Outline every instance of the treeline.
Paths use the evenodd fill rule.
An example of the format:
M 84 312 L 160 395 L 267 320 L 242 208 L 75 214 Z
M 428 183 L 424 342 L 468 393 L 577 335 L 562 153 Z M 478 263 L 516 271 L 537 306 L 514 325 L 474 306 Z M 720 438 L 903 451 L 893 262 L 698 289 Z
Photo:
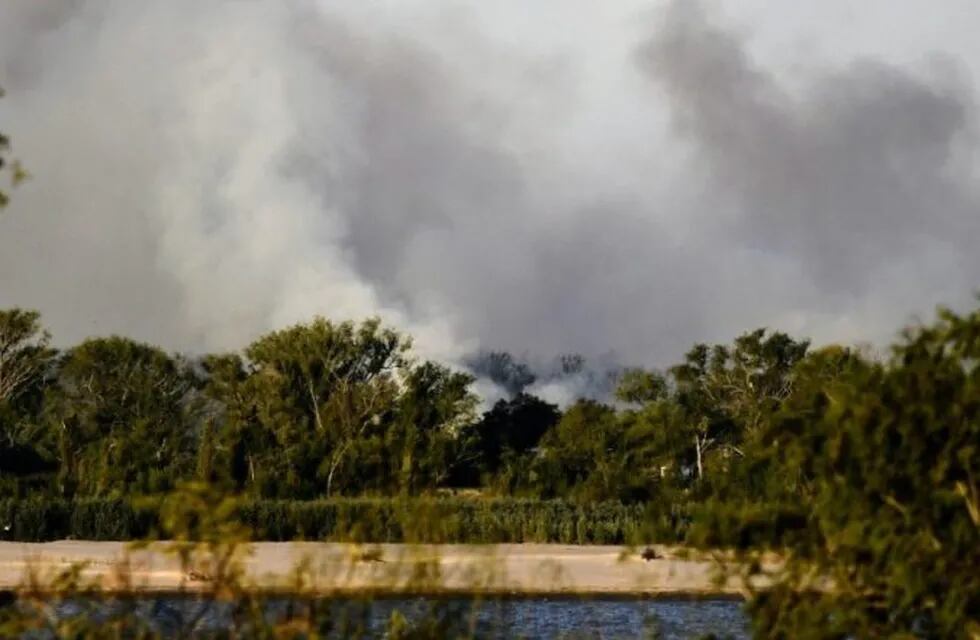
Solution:
M 36 540 L 52 536 L 127 537 L 154 530 L 161 515 L 139 496 L 165 496 L 188 480 L 240 499 L 238 518 L 254 537 L 383 540 L 627 542 L 657 540 L 736 550 L 742 577 L 764 577 L 769 587 L 759 592 L 747 581 L 753 625 L 760 637 L 974 637 L 980 624 L 980 438 L 980 310 L 961 315 L 944 310 L 933 324 L 909 329 L 880 360 L 840 345 L 811 350 L 806 342 L 758 329 L 726 345 L 696 345 L 673 368 L 622 372 L 613 401 L 580 400 L 561 410 L 527 393 L 526 385 L 479 416 L 470 374 L 411 358 L 409 339 L 373 321 L 337 324 L 321 319 L 264 336 L 239 353 L 189 359 L 120 337 L 93 339 L 61 352 L 52 349 L 36 313 L 14 310 L 0 313 L 0 485 L 4 535 Z M 766 575 L 765 551 L 778 552 L 785 563 L 776 573 Z M 477 488 L 482 499 L 437 497 L 463 488 Z
M 303 499 L 353 493 L 417 493 L 446 484 L 459 465 L 465 428 L 473 423 L 476 400 L 470 390 L 471 377 L 431 362 L 413 362 L 409 357 L 409 339 L 375 321 L 336 324 L 321 319 L 261 337 L 241 353 L 188 358 L 168 354 L 156 347 L 120 337 L 90 339 L 60 353 L 51 348 L 37 313 L 15 310 L 0 313 L 0 421 L 4 436 L 0 456 L 3 493 L 20 496 L 43 494 L 65 497 L 114 496 L 165 493 L 182 480 L 201 479 L 253 496 Z
M 846 484 L 872 470 L 896 474 L 897 480 L 873 480 L 889 493 L 878 499 L 901 503 L 914 484 L 942 477 L 954 506 L 976 505 L 980 393 L 977 389 L 980 312 L 959 316 L 945 311 L 934 325 L 910 330 L 893 348 L 891 357 L 872 359 L 849 347 L 831 346 L 815 350 L 783 333 L 756 330 L 725 345 L 694 345 L 679 364 L 662 371 L 624 370 L 610 402 L 581 399 L 562 410 L 528 393 L 526 384 L 480 415 L 471 374 L 412 357 L 410 339 L 372 319 L 358 324 L 317 319 L 260 337 L 241 352 L 185 358 L 121 337 L 95 338 L 63 351 L 53 349 L 37 313 L 15 309 L 0 314 L 0 497 L 72 500 L 165 494 L 185 481 L 202 481 L 251 500 L 310 500 L 352 496 L 421 496 L 475 489 L 478 495 L 594 503 L 655 504 L 662 519 L 680 512 L 717 526 L 692 530 L 704 541 L 751 541 L 785 547 L 784 532 L 810 524 L 812 492 L 831 478 Z M 504 357 L 497 368 L 515 366 Z M 842 459 L 855 468 L 838 469 Z
M 418 495 L 473 487 L 485 494 L 579 501 L 666 502 L 694 499 L 726 489 L 735 477 L 733 471 L 762 428 L 809 379 L 839 376 L 855 366 L 871 366 L 852 349 L 832 348 L 810 353 L 807 342 L 760 330 L 741 336 L 731 345 L 695 345 L 681 363 L 663 373 L 628 369 L 619 378 L 615 401 L 579 400 L 563 410 L 524 391 L 529 374 L 503 353 L 489 360 L 501 375 L 525 381 L 480 416 L 471 374 L 412 357 L 410 339 L 373 319 L 360 323 L 334 323 L 321 318 L 262 336 L 239 353 L 184 357 L 122 337 L 94 338 L 62 351 L 53 349 L 38 313 L 16 309 L 0 312 L 0 496 L 23 497 L 42 495 L 66 499 L 161 494 L 188 480 L 201 480 L 253 498 L 297 500 L 366 495 Z M 582 361 L 569 359 L 563 366 L 579 371 Z

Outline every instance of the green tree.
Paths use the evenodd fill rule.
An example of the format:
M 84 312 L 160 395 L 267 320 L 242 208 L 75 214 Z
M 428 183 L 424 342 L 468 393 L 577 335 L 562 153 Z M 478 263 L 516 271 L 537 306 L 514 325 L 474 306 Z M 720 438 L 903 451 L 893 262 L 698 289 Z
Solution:
M 207 355 L 202 361 L 206 381 L 203 391 L 207 401 L 204 405 L 205 420 L 211 425 L 211 450 L 207 455 L 200 453 L 201 463 L 209 468 L 212 482 L 223 483 L 236 492 L 249 491 L 261 495 L 266 492 L 275 493 L 269 487 L 275 480 L 275 470 L 270 468 L 264 476 L 256 472 L 265 471 L 275 443 L 273 434 L 259 422 L 256 394 L 253 388 L 258 381 L 252 375 L 241 356 L 235 354 Z
M 214 424 L 209 453 L 200 464 L 239 489 L 250 489 L 260 495 L 296 498 L 371 491 L 416 493 L 444 484 L 453 468 L 467 458 L 461 446 L 466 426 L 472 423 L 476 399 L 469 389 L 473 377 L 430 362 L 414 363 L 409 356 L 410 340 L 372 319 L 358 325 L 317 319 L 311 323 L 268 334 L 248 347 L 245 360 L 237 355 L 207 356 L 202 363 L 208 379 L 204 391 L 209 400 L 209 418 Z
M 548 431 L 541 440 L 538 454 L 532 463 L 528 481 L 537 488 L 538 495 L 545 498 L 570 497 L 585 501 L 619 500 L 626 501 L 649 500 L 659 482 L 659 470 L 649 445 L 656 436 L 644 423 L 632 419 L 631 415 L 618 413 L 613 407 L 590 400 L 580 400 L 566 410 L 555 427 Z
M 394 330 L 382 327 L 378 318 L 357 325 L 347 322 L 336 324 L 319 317 L 310 324 L 296 326 L 264 336 L 248 347 L 246 353 L 251 368 L 249 389 L 254 394 L 257 418 L 276 443 L 276 468 L 284 467 L 285 476 L 282 488 L 288 496 L 331 494 L 356 487 L 359 471 L 350 458 L 354 450 L 372 438 L 378 438 L 393 415 L 399 390 L 398 381 L 408 367 L 409 340 Z
M 795 340 L 782 333 L 767 333 L 763 328 L 738 337 L 732 346 L 698 344 L 688 351 L 683 362 L 669 369 L 667 378 L 655 372 L 632 370 L 623 375 L 616 395 L 621 401 L 646 407 L 653 421 L 674 432 L 663 436 L 663 441 L 676 447 L 674 457 L 681 466 L 693 468 L 693 476 L 701 482 L 707 478 L 708 457 L 712 455 L 726 466 L 732 457 L 742 457 L 744 440 L 753 438 L 769 415 L 777 411 L 792 389 L 794 366 L 807 354 L 808 342 Z
M 44 483 L 42 476 L 52 471 L 53 450 L 44 448 L 43 429 L 39 423 L 45 379 L 49 375 L 56 351 L 49 347 L 50 335 L 41 327 L 40 316 L 37 312 L 18 309 L 0 311 L 0 491 L 17 494 L 25 481 L 32 485 Z
M 557 406 L 546 402 L 535 396 L 524 393 L 520 393 L 511 399 L 501 399 L 489 410 L 473 428 L 473 446 L 477 449 L 478 468 L 486 477 L 498 472 L 506 462 L 515 462 L 536 447 L 543 435 L 557 423 L 561 414 Z
M 63 492 L 70 493 L 74 490 L 85 495 L 121 494 L 162 491 L 172 486 L 175 480 L 192 471 L 197 421 L 195 395 L 196 377 L 186 361 L 170 356 L 156 347 L 119 337 L 89 339 L 66 352 L 59 363 L 56 384 L 49 391 L 48 405 L 49 419 L 58 440 L 61 454 Z
M 424 362 L 407 373 L 397 407 L 397 416 L 386 436 L 387 458 L 392 466 L 398 489 L 412 493 L 443 486 L 456 466 L 467 464 L 466 451 L 460 446 L 466 427 L 474 421 L 477 398 L 469 389 L 474 379 L 470 374 L 452 371 L 445 366 L 430 362 Z
M 42 376 L 48 368 L 55 353 L 49 346 L 50 334 L 41 326 L 39 312 L 14 308 L 9 310 L 0 310 L 0 404 L 12 402 Z
M 782 409 L 763 429 L 765 467 L 785 487 L 764 496 L 714 505 L 694 539 L 709 545 L 730 540 L 743 550 L 742 564 L 750 581 L 764 572 L 758 556 L 767 548 L 778 551 L 785 563 L 771 575 L 773 588 L 755 593 L 750 609 L 758 636 L 777 638 L 919 637 L 928 638 L 980 638 L 980 487 L 980 310 L 963 316 L 944 310 L 934 325 L 908 330 L 887 363 L 868 362 L 840 350 L 829 350 L 800 365 L 808 370 Z
M 630 404 L 644 404 L 656 402 L 667 396 L 669 390 L 666 378 L 658 372 L 648 371 L 641 369 L 626 369 L 621 376 L 615 392 L 616 399 L 622 402 Z
M 793 366 L 805 356 L 809 342 L 797 341 L 782 333 L 767 334 L 763 328 L 739 336 L 732 346 L 698 344 L 688 352 L 683 363 L 672 368 L 670 372 L 676 386 L 676 400 L 684 408 L 692 441 L 698 480 L 705 477 L 704 456 L 716 448 L 724 454 L 742 456 L 741 442 L 755 433 L 766 418 L 779 408 L 792 389 Z

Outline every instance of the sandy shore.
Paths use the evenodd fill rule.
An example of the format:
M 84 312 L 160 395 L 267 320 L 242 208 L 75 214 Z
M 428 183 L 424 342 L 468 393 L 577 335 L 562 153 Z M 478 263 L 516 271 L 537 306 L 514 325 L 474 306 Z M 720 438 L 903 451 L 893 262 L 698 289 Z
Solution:
M 643 560 L 640 550 L 614 546 L 577 546 L 542 544 L 482 545 L 353 545 L 329 543 L 266 543 L 249 544 L 242 558 L 243 582 L 256 590 L 296 590 L 297 585 L 318 594 L 364 592 L 391 594 L 410 592 L 433 593 L 485 593 L 527 595 L 562 594 L 696 596 L 740 594 L 736 584 L 716 585 L 710 558 L 688 559 L 678 548 L 656 547 L 658 559 Z M 50 585 L 58 574 L 83 562 L 82 580 L 96 582 L 105 590 L 140 592 L 166 592 L 207 590 L 214 581 L 214 564 L 202 557 L 185 566 L 161 542 L 140 551 L 122 542 L 60 541 L 40 544 L 0 542 L 0 589 L 13 589 L 23 585 L 30 575 L 40 586 Z

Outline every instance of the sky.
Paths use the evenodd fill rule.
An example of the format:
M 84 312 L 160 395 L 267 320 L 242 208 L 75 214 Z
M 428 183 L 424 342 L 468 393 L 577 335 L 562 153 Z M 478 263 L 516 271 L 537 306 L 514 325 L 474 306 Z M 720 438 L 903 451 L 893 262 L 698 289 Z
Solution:
M 631 365 L 665 366 L 698 341 L 723 342 L 760 325 L 825 342 L 885 344 L 907 323 L 929 319 L 937 305 L 970 306 L 980 285 L 980 151 L 976 86 L 980 80 L 980 4 L 974 0 L 777 3 L 748 0 L 470 2 L 433 0 L 351 2 L 199 0 L 3 0 L 0 7 L 0 125 L 31 174 L 0 218 L 0 307 L 38 308 L 60 345 L 117 332 L 187 353 L 237 349 L 264 332 L 320 315 L 339 320 L 376 316 L 413 334 L 420 354 L 457 364 L 477 350 L 501 349 L 539 359 L 570 352 Z

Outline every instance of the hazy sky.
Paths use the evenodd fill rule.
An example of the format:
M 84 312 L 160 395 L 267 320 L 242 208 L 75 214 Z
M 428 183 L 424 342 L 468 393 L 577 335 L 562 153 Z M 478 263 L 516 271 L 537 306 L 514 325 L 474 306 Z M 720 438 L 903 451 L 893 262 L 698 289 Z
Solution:
M 722 341 L 755 326 L 769 326 L 823 341 L 885 341 L 915 316 L 928 318 L 937 304 L 966 305 L 980 285 L 980 152 L 976 85 L 980 80 L 980 4 L 973 0 L 774 2 L 414 1 L 2 0 L 0 8 L 0 126 L 34 176 L 0 218 L 0 305 L 39 308 L 61 344 L 115 331 L 184 351 L 240 347 L 260 332 L 319 314 L 340 319 L 378 314 L 415 334 L 424 353 L 450 360 L 482 347 L 545 355 L 569 351 L 614 355 L 631 364 L 666 364 L 696 341 Z

